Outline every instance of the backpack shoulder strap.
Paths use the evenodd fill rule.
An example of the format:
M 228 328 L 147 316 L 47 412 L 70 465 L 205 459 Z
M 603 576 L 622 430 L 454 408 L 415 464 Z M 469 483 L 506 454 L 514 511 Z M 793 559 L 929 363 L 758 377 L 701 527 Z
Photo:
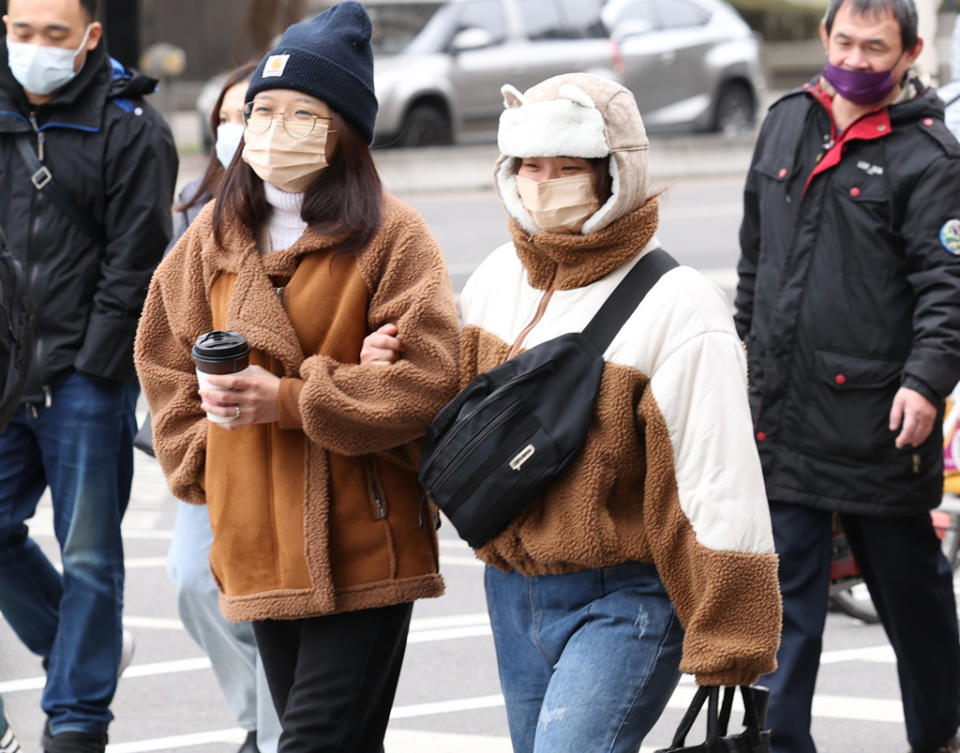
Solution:
M 28 132 L 14 137 L 14 141 L 20 155 L 27 167 L 31 175 L 31 181 L 34 187 L 38 192 L 45 191 L 64 214 L 92 240 L 101 245 L 105 243 L 103 231 L 95 221 L 80 209 L 78 205 L 68 196 L 54 180 L 52 174 L 48 168 L 40 162 L 32 147 L 31 136 Z
M 652 250 L 639 260 L 617 286 L 584 329 L 583 334 L 594 346 L 598 352 L 603 353 L 614 337 L 643 299 L 664 273 L 678 266 L 678 262 L 660 247 Z

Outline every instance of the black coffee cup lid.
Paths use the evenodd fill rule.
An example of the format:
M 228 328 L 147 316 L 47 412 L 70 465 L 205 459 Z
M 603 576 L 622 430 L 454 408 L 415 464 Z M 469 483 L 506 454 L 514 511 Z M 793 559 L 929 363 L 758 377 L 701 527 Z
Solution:
M 218 362 L 229 361 L 247 355 L 250 349 L 245 337 L 237 331 L 221 331 L 217 330 L 201 334 L 196 340 L 191 352 L 194 360 L 205 362 Z

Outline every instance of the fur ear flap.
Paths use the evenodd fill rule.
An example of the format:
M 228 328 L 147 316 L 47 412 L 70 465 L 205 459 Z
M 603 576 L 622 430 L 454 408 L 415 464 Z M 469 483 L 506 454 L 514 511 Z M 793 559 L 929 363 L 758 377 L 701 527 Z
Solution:
M 558 88 L 558 95 L 584 107 L 594 108 L 596 106 L 593 100 L 578 86 L 571 84 L 564 84 Z
M 521 92 L 513 86 L 509 84 L 505 84 L 501 89 L 501 93 L 504 99 L 504 107 L 507 109 L 517 108 L 522 106 L 525 101 Z

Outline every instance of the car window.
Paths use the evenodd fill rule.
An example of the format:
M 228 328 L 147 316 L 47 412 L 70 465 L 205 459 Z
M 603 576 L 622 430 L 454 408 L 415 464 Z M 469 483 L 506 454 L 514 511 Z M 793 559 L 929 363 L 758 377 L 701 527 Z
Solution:
M 444 3 L 402 3 L 379 5 L 369 4 L 367 10 L 372 22 L 372 44 L 375 54 L 385 55 L 402 53 L 407 49 L 441 7 Z
M 471 0 L 461 4 L 458 8 L 457 26 L 455 33 L 471 28 L 482 28 L 490 32 L 496 42 L 504 41 L 506 32 L 501 0 Z
M 658 9 L 661 23 L 664 28 L 699 26 L 706 24 L 710 18 L 710 13 L 697 3 L 686 0 L 659 0 Z
M 603 18 L 607 27 L 612 31 L 622 24 L 630 24 L 639 22 L 651 29 L 659 28 L 659 22 L 655 0 L 614 0 L 606 5 L 603 11 Z
M 571 32 L 563 27 L 557 5 L 555 0 L 520 0 L 519 5 L 524 31 L 527 38 L 532 40 L 569 38 Z
M 582 37 L 604 37 L 608 35 L 601 19 L 601 9 L 599 0 L 557 0 L 562 20 L 562 25 L 568 32 L 568 36 L 573 38 Z

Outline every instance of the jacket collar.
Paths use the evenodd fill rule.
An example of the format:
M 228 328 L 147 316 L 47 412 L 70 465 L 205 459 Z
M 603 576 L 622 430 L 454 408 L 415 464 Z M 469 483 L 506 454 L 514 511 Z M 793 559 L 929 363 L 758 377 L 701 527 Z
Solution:
M 157 81 L 130 69 L 109 57 L 103 41 L 89 53 L 83 66 L 74 79 L 49 102 L 34 107 L 29 103 L 23 90 L 10 71 L 5 37 L 0 40 L 0 132 L 15 132 L 29 129 L 29 113 L 34 112 L 40 129 L 63 127 L 92 132 L 100 131 L 106 100 L 124 97 L 138 97 L 153 91 Z
M 888 113 L 892 128 L 928 117 L 943 118 L 943 105 L 936 93 L 931 87 L 927 86 L 917 77 L 908 71 L 899 95 L 894 102 L 880 109 Z M 791 94 L 805 93 L 819 102 L 828 112 L 832 112 L 831 104 L 836 92 L 820 74 Z
M 286 377 L 296 374 L 304 356 L 301 343 L 271 281 L 271 277 L 292 278 L 298 270 L 301 257 L 313 253 L 330 253 L 337 247 L 337 238 L 321 235 L 308 228 L 300 238 L 288 249 L 262 254 L 253 233 L 239 220 L 234 219 L 227 222 L 221 247 L 217 246 L 211 232 L 205 254 L 215 276 L 217 272 L 231 273 L 236 276 L 227 314 L 227 328 L 242 331 L 253 348 L 269 355 L 282 364 Z
M 544 290 L 550 289 L 567 290 L 585 286 L 618 268 L 646 247 L 655 232 L 658 222 L 658 199 L 649 200 L 639 208 L 602 229 L 586 235 L 542 232 L 530 235 L 512 218 L 509 225 L 518 257 L 527 271 L 530 283 L 533 287 Z

